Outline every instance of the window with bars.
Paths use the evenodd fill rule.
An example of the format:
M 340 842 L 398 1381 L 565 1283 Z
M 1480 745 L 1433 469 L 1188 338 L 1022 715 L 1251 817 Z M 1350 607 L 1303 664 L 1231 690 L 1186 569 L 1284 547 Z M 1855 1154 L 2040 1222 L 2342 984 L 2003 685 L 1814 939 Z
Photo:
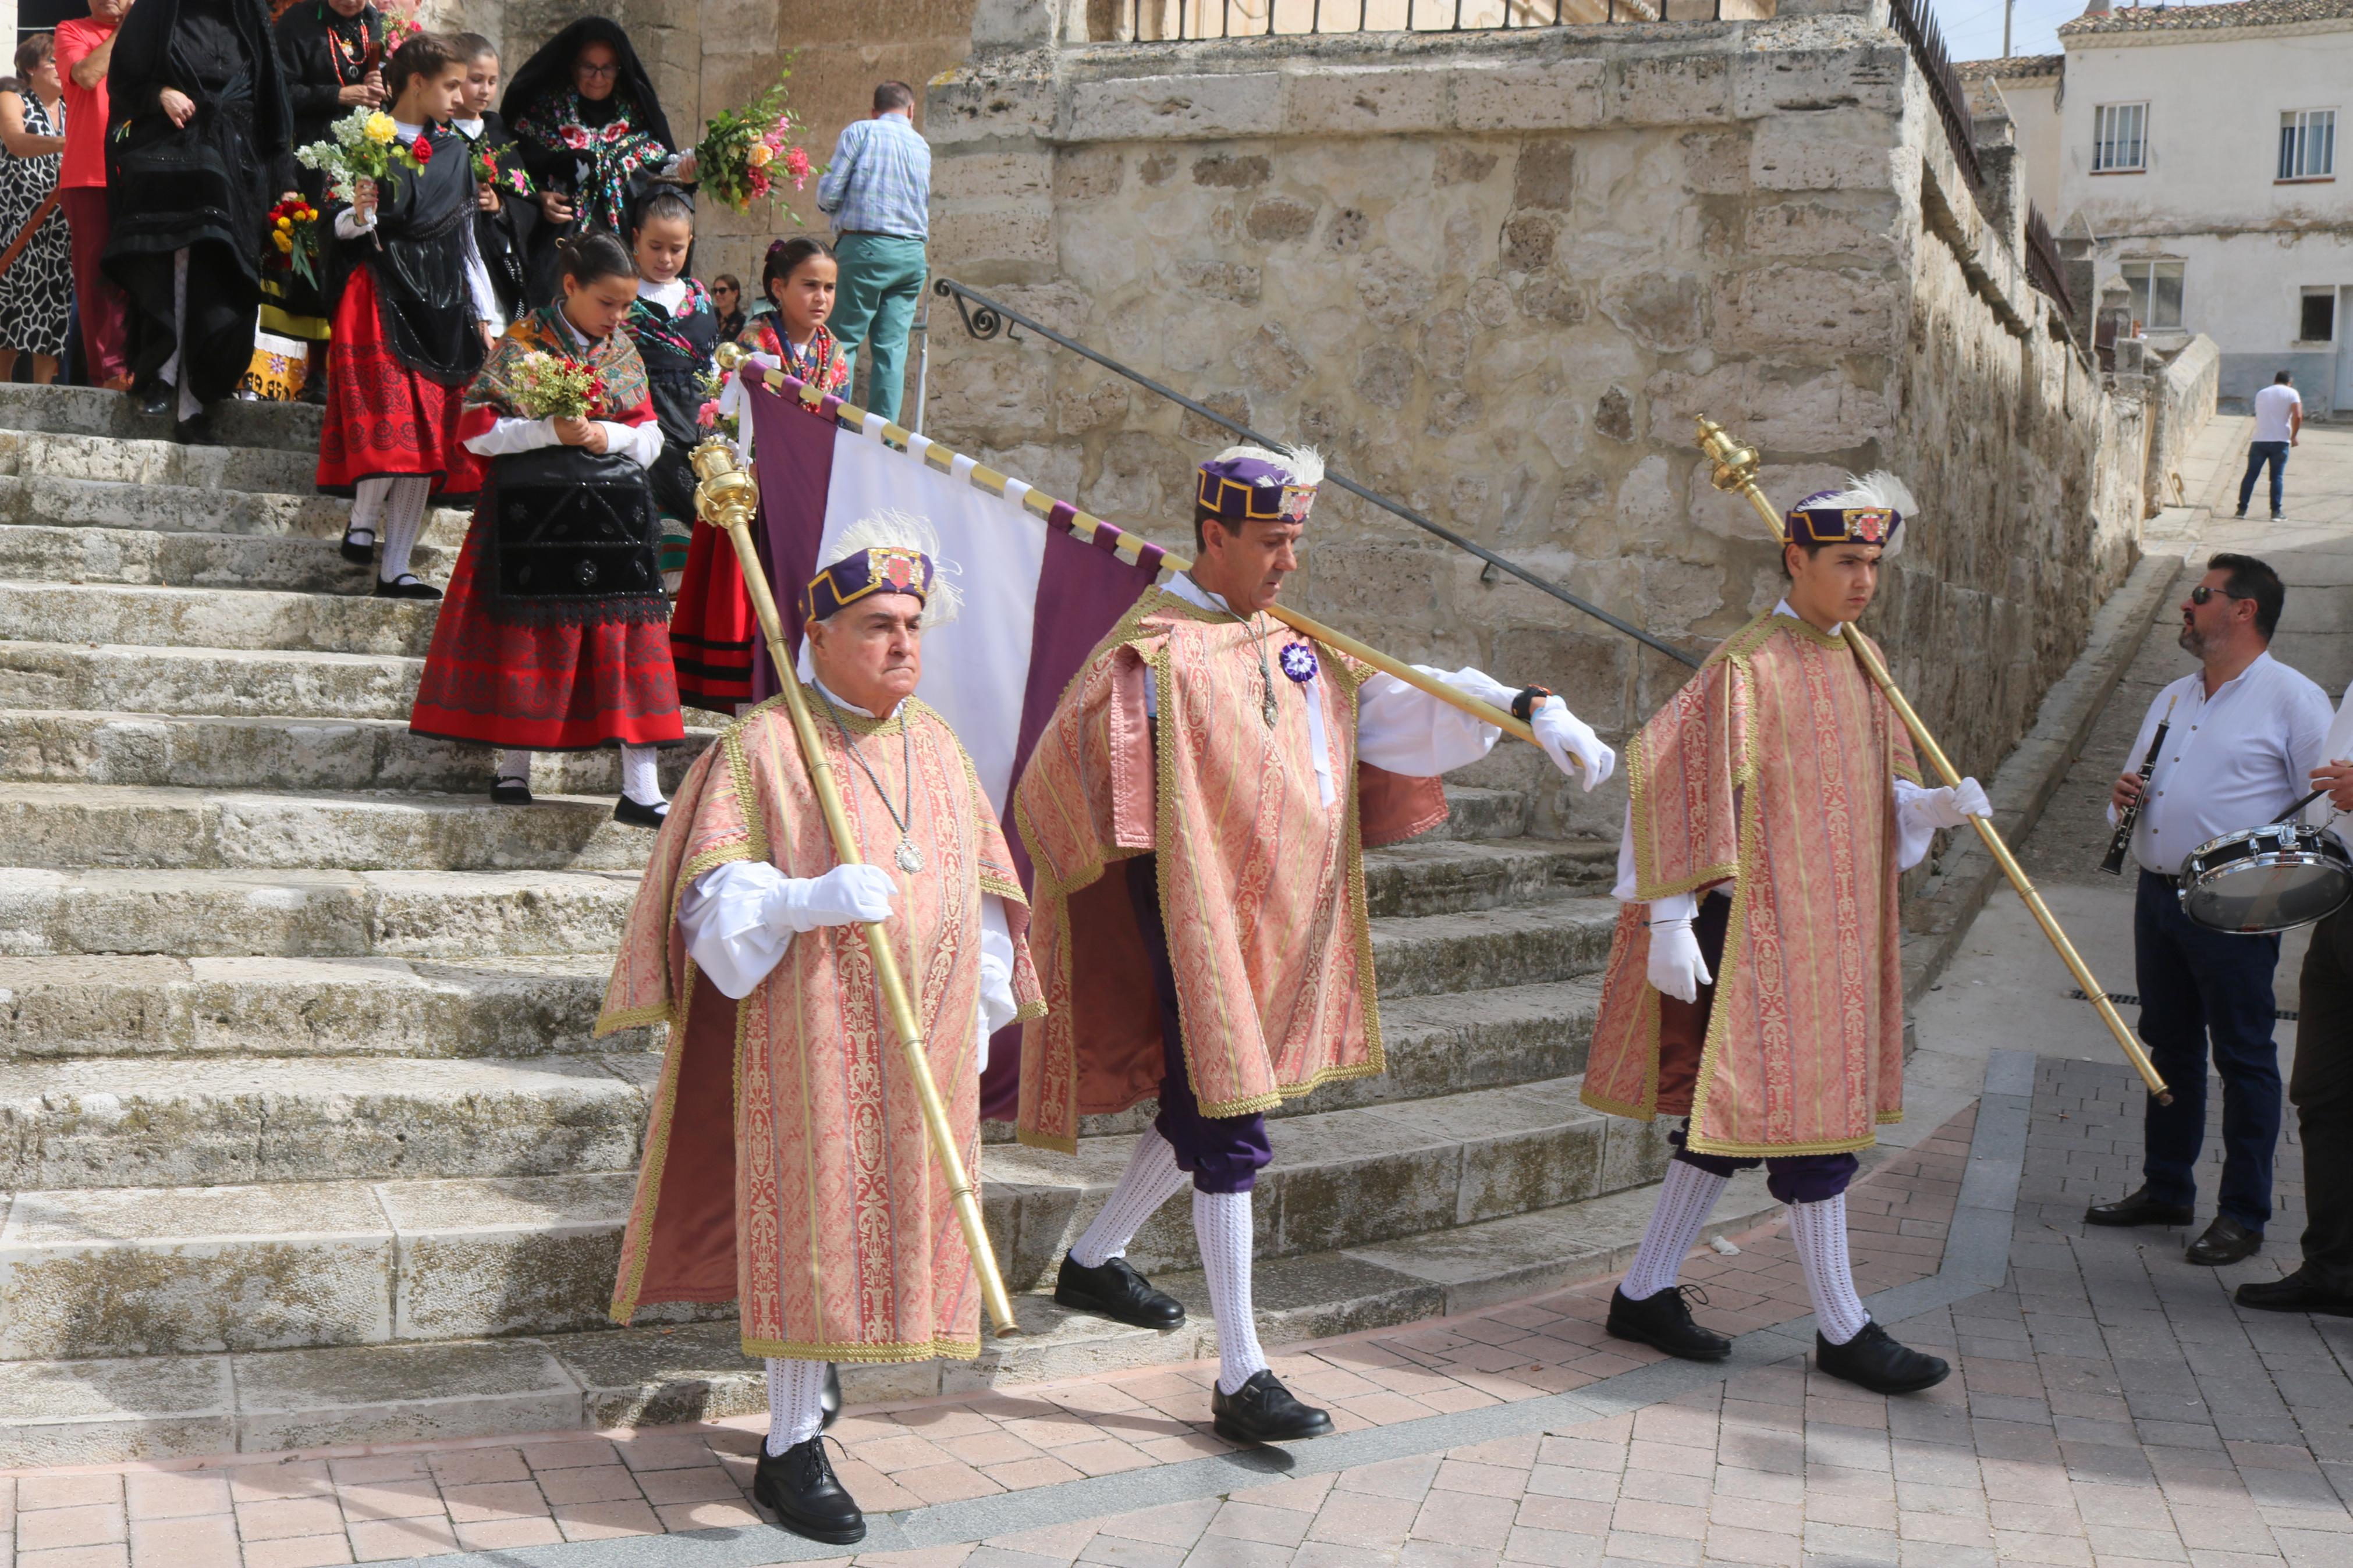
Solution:
M 2093 173 L 2138 172 L 2146 169 L 2147 102 L 2099 105 L 2094 109 L 2094 138 Z
M 2316 343 L 2331 342 L 2335 339 L 2337 298 L 2334 287 L 2306 290 L 2301 295 L 2298 342 Z
M 2299 110 L 2284 111 L 2281 114 L 2276 180 L 2284 181 L 2332 178 L 2336 111 L 2332 110 Z
M 2121 273 L 2130 291 L 2132 315 L 2145 331 L 2181 329 L 2184 264 L 2181 260 L 2125 260 L 2121 265 Z

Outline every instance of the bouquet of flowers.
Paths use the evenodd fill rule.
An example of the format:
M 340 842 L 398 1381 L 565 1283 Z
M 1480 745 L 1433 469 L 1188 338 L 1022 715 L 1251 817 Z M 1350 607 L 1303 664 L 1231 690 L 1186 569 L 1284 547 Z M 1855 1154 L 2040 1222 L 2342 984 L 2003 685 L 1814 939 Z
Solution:
M 575 418 L 587 416 L 604 398 L 607 389 L 602 375 L 587 363 L 543 352 L 534 352 L 519 360 L 510 377 L 511 398 L 520 416 L 532 418 Z
M 377 7 L 384 19 L 384 52 L 386 58 L 411 38 L 426 30 L 414 4 L 405 0 L 378 0 Z
M 739 420 L 737 415 L 722 412 L 722 399 L 733 374 L 723 369 L 714 368 L 702 374 L 697 380 L 697 388 L 702 398 L 697 416 L 698 426 L 707 436 L 722 436 L 732 444 L 737 439 Z
M 808 154 L 797 142 L 805 128 L 786 100 L 791 55 L 777 79 L 758 100 L 742 109 L 723 111 L 711 120 L 695 152 L 697 177 L 704 192 L 732 210 L 744 213 L 753 202 L 770 197 L 779 179 L 789 179 L 797 191 L 804 187 L 812 169 Z
M 269 240 L 279 256 L 276 265 L 291 269 L 306 285 L 318 287 L 317 267 L 320 252 L 317 210 L 298 195 L 280 202 L 268 213 Z
M 414 171 L 422 170 L 434 155 L 428 137 L 421 133 L 413 144 L 399 144 L 397 124 L 386 111 L 360 106 L 331 125 L 329 138 L 297 149 L 295 158 L 302 166 L 328 174 L 330 194 L 337 200 L 353 204 L 358 181 L 384 182 L 396 166 Z
M 525 171 L 518 165 L 501 165 L 494 151 L 487 147 L 479 147 L 474 151 L 472 162 L 473 173 L 478 183 L 489 184 L 502 195 L 510 194 L 525 198 L 533 197 L 536 193 Z

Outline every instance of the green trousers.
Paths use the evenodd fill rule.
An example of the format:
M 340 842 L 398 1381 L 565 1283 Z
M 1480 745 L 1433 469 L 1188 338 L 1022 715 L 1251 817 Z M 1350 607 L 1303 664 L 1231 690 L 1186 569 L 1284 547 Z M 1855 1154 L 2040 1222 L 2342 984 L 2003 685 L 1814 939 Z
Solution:
M 854 386 L 860 355 L 868 360 L 869 389 L 863 407 L 896 423 L 902 399 L 907 341 L 927 274 L 925 242 L 919 238 L 847 233 L 839 237 L 836 247 L 839 275 L 837 304 L 828 324 L 849 363 Z

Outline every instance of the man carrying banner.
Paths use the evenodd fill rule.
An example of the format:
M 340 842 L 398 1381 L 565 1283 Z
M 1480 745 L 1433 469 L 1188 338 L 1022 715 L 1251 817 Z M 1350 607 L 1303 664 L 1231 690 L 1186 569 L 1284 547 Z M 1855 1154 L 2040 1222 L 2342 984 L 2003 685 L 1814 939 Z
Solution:
M 1483 757 L 1501 733 L 1452 706 L 1315 642 L 1276 642 L 1280 624 L 1266 615 L 1290 573 L 1323 469 L 1315 456 L 1237 447 L 1203 464 L 1198 476 L 1194 567 L 1139 600 L 1097 647 L 1049 720 L 1015 794 L 1019 831 L 1035 867 L 1039 963 L 1050 1011 L 1024 1033 L 1018 1127 L 1023 1142 L 1074 1152 L 1081 1116 L 1119 1111 L 1156 1094 L 1160 1109 L 1107 1205 L 1061 1264 L 1057 1300 L 1141 1327 L 1176 1327 L 1184 1310 L 1123 1260 L 1142 1224 L 1187 1181 L 1218 1332 L 1220 1369 L 1211 1405 L 1217 1432 L 1238 1444 L 1294 1440 L 1330 1431 L 1329 1416 L 1295 1400 L 1270 1370 L 1252 1325 L 1250 1190 L 1271 1153 L 1262 1113 L 1325 1082 L 1384 1070 L 1361 863 L 1362 845 L 1395 842 L 1446 819 L 1440 773 Z M 1556 696 L 1535 686 L 1517 692 L 1468 668 L 1440 679 L 1531 721 L 1550 759 L 1593 788 L 1613 771 L 1616 757 Z
M 671 1026 L 612 1305 L 620 1322 L 648 1301 L 739 1301 L 744 1352 L 767 1358 L 771 1426 L 755 1470 L 754 1496 L 800 1535 L 844 1545 L 864 1537 L 863 1515 L 832 1472 L 819 1438 L 821 1392 L 828 1362 L 890 1363 L 978 1356 L 981 1298 L 950 1188 L 931 1152 L 907 1061 L 886 1017 L 861 922 L 884 920 L 916 1005 L 932 1070 L 968 1169 L 978 1169 L 978 1079 L 993 1029 L 1042 1010 L 1026 942 L 1028 910 L 995 814 L 955 734 L 913 694 L 921 673 L 923 627 L 954 617 L 957 600 L 927 522 L 889 512 L 849 527 L 806 589 L 811 708 L 852 829 L 872 864 L 839 864 L 784 703 L 766 701 L 723 731 L 681 784 L 630 917 L 597 1032 L 665 1022 Z
M 1770 1193 L 1788 1206 L 1791 1234 L 1815 1308 L 1819 1370 L 1882 1394 L 1917 1392 L 1944 1380 L 1948 1363 L 1904 1346 L 1871 1320 L 1857 1293 L 1848 1255 L 1844 1194 L 1879 1124 L 1902 1118 L 1903 1008 L 1897 876 L 1925 858 L 1934 834 L 1989 812 L 1978 784 L 1923 789 L 1909 734 L 1845 640 L 1874 595 L 1882 562 L 1900 550 L 1914 499 L 1892 476 L 1875 472 L 1842 491 L 1813 494 L 1786 514 L 1786 597 L 1721 646 L 1630 744 L 1630 800 L 1614 895 L 1622 901 L 1581 1097 L 1589 1107 L 1632 1119 L 1686 1116 L 1651 1221 L 1609 1310 L 1608 1331 L 1688 1360 L 1724 1360 L 1732 1344 L 1694 1322 L 1677 1273 L 1734 1172 L 1764 1163 Z

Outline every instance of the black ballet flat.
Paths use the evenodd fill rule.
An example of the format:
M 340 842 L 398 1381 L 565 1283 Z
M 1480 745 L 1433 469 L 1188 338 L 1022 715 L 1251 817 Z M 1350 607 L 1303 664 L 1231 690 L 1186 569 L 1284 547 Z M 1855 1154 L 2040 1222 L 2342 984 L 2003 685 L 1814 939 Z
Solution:
M 364 566 L 373 564 L 376 545 L 376 534 L 371 530 L 347 529 L 339 545 L 339 552 L 345 561 Z
M 380 579 L 375 583 L 373 593 L 378 598 L 427 601 L 438 601 L 443 598 L 443 591 L 409 574 L 405 574 L 397 580 L 387 582 Z
M 491 798 L 493 805 L 527 806 L 533 804 L 533 796 L 527 783 L 501 777 L 494 783 L 491 790 Z
M 669 806 L 668 801 L 649 807 L 623 795 L 617 799 L 613 816 L 615 821 L 627 825 L 659 830 L 665 821 Z
M 174 439 L 183 446 L 217 446 L 223 444 L 215 430 L 209 414 L 202 410 L 188 419 L 178 421 L 174 426 Z

